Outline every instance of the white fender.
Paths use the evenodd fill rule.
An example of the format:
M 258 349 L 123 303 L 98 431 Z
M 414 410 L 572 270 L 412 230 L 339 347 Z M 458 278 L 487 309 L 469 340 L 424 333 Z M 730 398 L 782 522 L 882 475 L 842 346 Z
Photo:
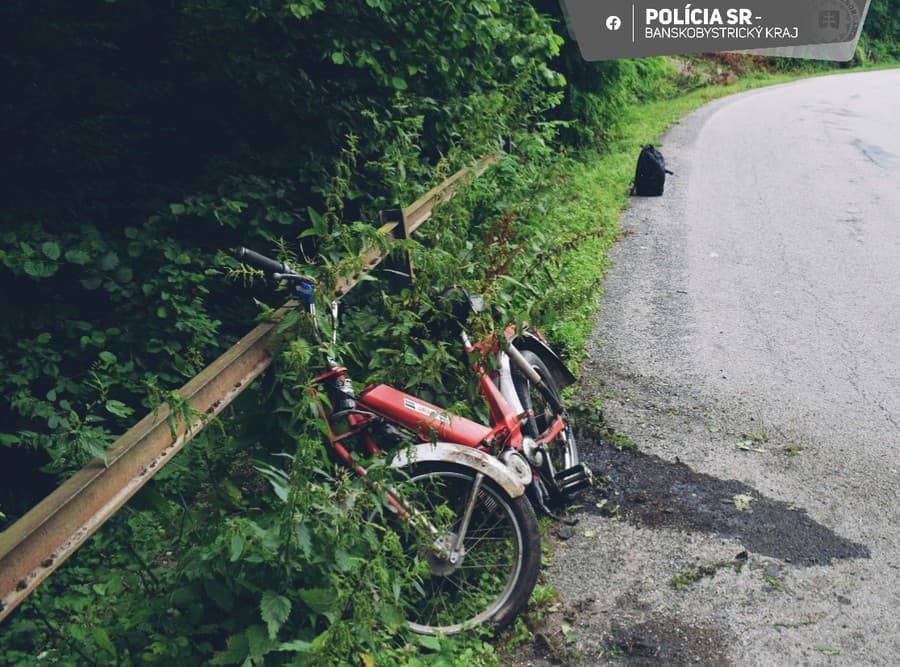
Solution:
M 436 442 L 434 443 L 424 443 L 406 448 L 395 456 L 390 463 L 392 467 L 401 468 L 411 464 L 427 462 L 442 462 L 456 464 L 482 473 L 502 488 L 512 499 L 524 494 L 525 486 L 500 460 L 477 449 L 449 442 Z

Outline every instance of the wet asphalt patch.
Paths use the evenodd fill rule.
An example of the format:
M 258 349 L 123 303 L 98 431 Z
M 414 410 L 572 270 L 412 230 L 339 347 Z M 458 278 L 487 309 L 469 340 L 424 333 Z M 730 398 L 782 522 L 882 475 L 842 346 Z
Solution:
M 609 514 L 612 510 L 627 520 L 652 528 L 673 528 L 716 534 L 737 539 L 750 552 L 779 559 L 800 566 L 828 565 L 837 560 L 871 557 L 867 546 L 846 539 L 813 520 L 803 508 L 766 497 L 755 489 L 736 480 L 724 480 L 696 472 L 681 462 L 672 462 L 632 449 L 621 449 L 611 443 L 621 440 L 604 428 L 580 428 L 581 449 L 587 463 L 605 483 L 605 488 L 591 491 L 597 497 L 584 505 L 581 512 Z
M 628 619 L 614 619 L 610 625 L 609 636 L 605 641 L 605 654 L 610 658 L 618 658 L 621 663 L 632 667 L 703 665 L 707 667 L 724 667 L 731 664 L 722 651 L 722 647 L 726 644 L 724 636 L 718 631 L 711 628 L 686 625 L 673 618 L 652 616 L 638 622 L 632 622 Z
M 691 624 L 672 616 L 636 609 L 625 600 L 621 601 L 620 610 L 601 631 L 591 635 L 590 630 L 595 622 L 592 598 L 558 605 L 537 615 L 525 617 L 536 641 L 524 646 L 503 661 L 504 665 L 539 667 L 558 665 L 565 667 L 585 667 L 596 664 L 619 665 L 626 667 L 692 667 L 700 664 L 706 667 L 728 667 L 732 664 L 724 651 L 728 639 L 719 629 L 705 625 Z M 584 640 L 578 649 L 571 642 L 573 630 Z

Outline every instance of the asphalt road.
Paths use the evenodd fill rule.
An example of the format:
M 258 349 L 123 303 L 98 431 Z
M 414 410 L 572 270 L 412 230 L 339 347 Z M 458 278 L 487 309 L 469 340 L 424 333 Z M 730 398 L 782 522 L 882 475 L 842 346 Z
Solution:
M 606 426 L 638 445 L 638 452 L 618 452 L 585 433 L 586 456 L 610 478 L 607 496 L 587 499 L 574 536 L 561 542 L 549 578 L 564 593 L 564 621 L 576 630 L 567 651 L 582 654 L 584 664 L 900 665 L 900 70 L 825 77 L 736 95 L 699 109 L 662 138 L 661 149 L 674 173 L 662 198 L 635 199 L 621 221 L 625 235 L 615 248 L 583 384 L 586 399 L 602 399 Z

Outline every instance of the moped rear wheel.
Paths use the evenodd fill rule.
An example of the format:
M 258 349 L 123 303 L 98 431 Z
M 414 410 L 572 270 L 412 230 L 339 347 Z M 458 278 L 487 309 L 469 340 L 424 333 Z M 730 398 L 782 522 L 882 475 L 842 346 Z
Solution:
M 456 563 L 452 562 L 434 546 L 455 543 L 476 478 L 476 472 L 466 467 L 441 463 L 415 465 L 409 472 L 409 479 L 400 487 L 403 502 L 427 519 L 437 532 L 432 534 L 413 522 L 394 518 L 392 526 L 399 536 L 404 554 L 410 564 L 410 575 L 403 585 L 401 596 L 410 628 L 421 634 L 452 634 L 480 626 L 504 627 L 510 623 L 526 604 L 537 580 L 540 563 L 540 538 L 534 510 L 525 495 L 513 499 L 498 485 L 488 478 L 484 478 L 476 495 L 471 518 Z

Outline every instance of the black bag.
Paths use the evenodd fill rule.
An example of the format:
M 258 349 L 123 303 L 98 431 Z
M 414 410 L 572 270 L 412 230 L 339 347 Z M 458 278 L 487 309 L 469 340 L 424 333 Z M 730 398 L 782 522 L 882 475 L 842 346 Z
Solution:
M 673 174 L 665 166 L 665 161 L 661 153 L 649 144 L 642 147 L 638 160 L 631 194 L 639 196 L 659 196 L 663 195 L 666 174 Z

